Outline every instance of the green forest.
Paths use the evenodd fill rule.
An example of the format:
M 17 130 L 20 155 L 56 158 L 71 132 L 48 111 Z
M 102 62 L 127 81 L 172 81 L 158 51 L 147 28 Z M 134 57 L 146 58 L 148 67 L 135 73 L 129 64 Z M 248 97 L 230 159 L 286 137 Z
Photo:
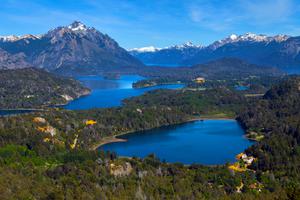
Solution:
M 47 106 L 51 106 L 65 104 L 71 100 L 75 99 L 83 95 L 89 94 L 90 90 L 84 87 L 77 81 L 73 79 L 60 77 L 49 73 L 43 70 L 32 68 L 23 68 L 25 69 L 5 70 L 0 70 L 0 108 L 3 109 L 28 108 L 39 108 Z
M 300 193 L 300 101 L 300 77 L 290 77 L 275 83 L 262 97 L 248 96 L 241 91 L 237 91 L 229 87 L 214 87 L 203 90 L 158 90 L 149 92 L 141 96 L 126 99 L 123 106 L 115 108 L 96 109 L 84 111 L 72 111 L 56 108 L 48 108 L 43 111 L 20 115 L 0 118 L 0 193 L 1 199 L 266 199 L 299 199 Z M 137 158 L 121 158 L 113 152 L 99 151 L 95 148 L 105 137 L 186 122 L 192 120 L 199 119 L 203 116 L 220 116 L 221 113 L 223 117 L 235 118 L 245 130 L 248 137 L 256 139 L 257 143 L 244 151 L 247 155 L 255 158 L 252 164 L 239 171 L 230 169 L 231 163 L 217 166 L 185 165 L 178 163 L 168 163 L 161 161 L 153 154 L 143 159 Z M 240 161 L 239 166 L 245 165 Z

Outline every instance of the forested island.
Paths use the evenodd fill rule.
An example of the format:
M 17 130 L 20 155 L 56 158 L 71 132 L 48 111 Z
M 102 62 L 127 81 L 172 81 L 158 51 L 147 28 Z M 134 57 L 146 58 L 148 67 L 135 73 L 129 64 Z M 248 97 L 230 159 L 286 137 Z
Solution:
M 205 90 L 158 90 L 149 92 L 144 95 L 127 99 L 121 107 L 83 111 L 72 111 L 56 108 L 50 108 L 43 112 L 37 112 L 16 116 L 0 118 L 0 190 L 3 197 L 9 197 L 19 199 L 123 199 L 256 199 L 296 199 L 300 196 L 299 183 L 300 153 L 299 149 L 300 135 L 299 127 L 300 93 L 299 89 L 300 81 L 299 77 L 290 77 L 281 80 L 273 85 L 262 97 L 256 96 L 248 96 L 244 93 L 228 87 L 212 87 Z M 248 135 L 257 139 L 257 143 L 245 151 L 246 158 L 254 158 L 250 165 L 246 163 L 245 158 L 237 157 L 237 163 L 231 163 L 217 166 L 187 165 L 161 162 L 153 155 L 143 159 L 137 158 L 120 158 L 112 152 L 98 151 L 94 149 L 104 138 L 129 132 L 182 123 L 206 116 L 220 116 L 232 118 L 236 118 L 243 127 Z
M 183 84 L 188 88 L 194 90 L 201 90 L 209 88 L 230 88 L 234 89 L 238 86 L 245 86 L 249 89 L 244 93 L 251 94 L 263 94 L 273 85 L 286 78 L 285 74 L 281 71 L 279 69 L 266 66 L 255 65 L 235 58 L 224 58 L 209 62 L 205 64 L 196 65 L 191 67 L 175 67 L 171 70 L 161 67 L 154 67 L 139 73 L 148 78 L 146 79 L 140 80 L 133 84 L 133 88 L 141 88 L 150 87 L 167 84 Z

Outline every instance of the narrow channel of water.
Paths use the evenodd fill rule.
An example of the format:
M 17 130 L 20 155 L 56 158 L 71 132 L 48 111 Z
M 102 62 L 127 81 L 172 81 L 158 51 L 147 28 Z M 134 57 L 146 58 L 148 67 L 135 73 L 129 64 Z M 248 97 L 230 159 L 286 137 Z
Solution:
M 137 81 L 144 79 L 143 77 L 135 75 L 128 75 L 124 76 L 121 76 L 120 79 L 115 80 L 111 80 L 105 79 L 99 76 L 86 76 L 78 77 L 76 78 L 86 86 L 92 90 L 91 94 L 87 96 L 82 97 L 71 102 L 67 105 L 63 107 L 71 110 L 81 110 L 95 108 L 103 108 L 114 107 L 122 105 L 122 100 L 130 97 L 137 96 L 144 94 L 145 92 L 157 89 L 176 89 L 181 88 L 185 85 L 181 84 L 176 84 L 153 86 L 155 87 L 140 88 L 136 89 L 132 87 L 132 84 Z

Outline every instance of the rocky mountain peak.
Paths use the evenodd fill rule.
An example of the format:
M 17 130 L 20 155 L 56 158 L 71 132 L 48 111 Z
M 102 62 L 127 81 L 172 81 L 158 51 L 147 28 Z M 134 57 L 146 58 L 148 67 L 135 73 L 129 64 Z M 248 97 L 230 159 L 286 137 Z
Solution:
M 68 26 L 66 27 L 69 29 L 76 32 L 77 31 L 87 31 L 88 29 L 88 27 L 86 25 L 79 21 L 75 21 Z
M 227 44 L 241 42 L 264 42 L 268 43 L 273 41 L 280 42 L 286 41 L 291 36 L 286 35 L 266 36 L 268 35 L 261 34 L 257 34 L 248 32 L 242 35 L 232 34 L 229 36 L 223 39 L 216 41 L 207 47 L 214 50 Z
M 194 44 L 190 41 L 187 42 L 180 45 L 175 45 L 167 47 L 161 48 L 156 47 L 152 46 L 143 47 L 139 48 L 134 48 L 127 50 L 132 53 L 136 52 L 139 53 L 143 53 L 156 52 L 162 50 L 170 50 L 174 49 L 179 50 L 189 49 L 190 48 L 199 49 L 203 48 L 203 46 Z
M 191 41 L 187 41 L 189 42 L 186 42 L 180 45 L 177 45 L 169 47 L 170 48 L 182 49 L 189 48 L 202 48 L 202 46 L 200 45 L 196 45 L 191 42 Z
M 139 61 L 131 56 L 128 52 L 118 45 L 118 43 L 107 35 L 102 33 L 94 28 L 86 26 L 86 25 L 79 21 L 75 21 L 68 25 L 55 28 L 50 30 L 46 34 L 39 36 L 29 35 L 21 36 L 23 37 L 13 36 L 5 39 L 8 40 L 9 38 L 12 42 L 4 42 L 0 40 L 0 48 L 2 48 L 10 54 L 15 55 L 18 53 L 22 53 L 25 55 L 24 60 L 36 67 L 45 69 L 49 71 L 61 70 L 67 72 L 84 70 L 86 67 L 91 71 L 103 71 L 109 69 L 123 69 L 123 67 L 134 67 L 144 65 Z M 13 59 L 6 59 L 2 62 L 8 62 Z M 19 54 L 18 58 L 22 59 Z

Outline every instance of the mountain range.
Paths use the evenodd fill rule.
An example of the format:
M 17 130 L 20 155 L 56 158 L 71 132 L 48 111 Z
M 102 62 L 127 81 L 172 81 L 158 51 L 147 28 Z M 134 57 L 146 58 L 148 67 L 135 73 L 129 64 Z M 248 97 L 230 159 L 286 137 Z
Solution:
M 139 72 L 139 74 L 145 77 L 149 77 L 152 79 L 165 79 L 177 81 L 179 80 L 182 81 L 192 80 L 198 77 L 203 77 L 210 80 L 214 79 L 218 80 L 231 79 L 247 79 L 250 77 L 260 77 L 264 76 L 275 77 L 279 77 L 284 74 L 281 70 L 275 67 L 266 66 L 254 64 L 248 62 L 237 58 L 221 58 L 212 61 L 187 67 L 172 67 L 172 69 L 166 67 L 158 66 L 144 67 L 142 71 Z
M 116 41 L 92 27 L 88 27 L 79 21 L 75 21 L 67 26 L 61 26 L 48 31 L 47 33 L 39 35 L 9 36 L 0 36 L 0 69 L 14 69 L 30 67 L 34 67 L 43 69 L 47 71 L 65 74 L 79 74 L 116 73 L 125 72 L 136 73 L 144 69 L 144 64 L 148 65 L 167 66 L 191 66 L 222 58 L 229 57 L 241 59 L 251 63 L 266 66 L 272 66 L 284 68 L 291 67 L 298 67 L 300 64 L 300 37 L 294 37 L 285 35 L 269 36 L 249 33 L 242 35 L 231 35 L 224 39 L 216 41 L 207 46 L 195 45 L 190 42 L 165 48 L 147 47 L 131 49 L 127 51 L 118 45 Z
M 131 54 L 143 62 L 148 65 L 192 65 L 204 63 L 213 60 L 226 57 L 232 57 L 242 59 L 251 63 L 262 65 L 280 67 L 282 68 L 287 67 L 298 67 L 300 64 L 300 37 L 293 37 L 285 35 L 270 36 L 253 34 L 254 33 L 247 33 L 243 35 L 236 35 L 234 34 L 224 39 L 216 41 L 207 46 L 198 45 L 194 45 L 190 42 L 183 45 L 179 45 L 163 48 L 148 47 L 136 48 L 129 50 Z
M 94 28 L 89 27 L 78 21 L 76 21 L 67 26 L 58 27 L 49 31 L 45 34 L 41 35 L 9 36 L 0 36 L 0 68 L 4 69 L 13 68 L 19 68 L 27 66 L 32 66 L 54 72 L 65 71 L 82 72 L 89 71 L 87 73 L 109 71 L 110 69 L 127 68 L 140 66 L 144 65 L 140 61 L 132 56 L 124 49 L 119 46 L 118 43 L 107 35 L 102 33 Z

